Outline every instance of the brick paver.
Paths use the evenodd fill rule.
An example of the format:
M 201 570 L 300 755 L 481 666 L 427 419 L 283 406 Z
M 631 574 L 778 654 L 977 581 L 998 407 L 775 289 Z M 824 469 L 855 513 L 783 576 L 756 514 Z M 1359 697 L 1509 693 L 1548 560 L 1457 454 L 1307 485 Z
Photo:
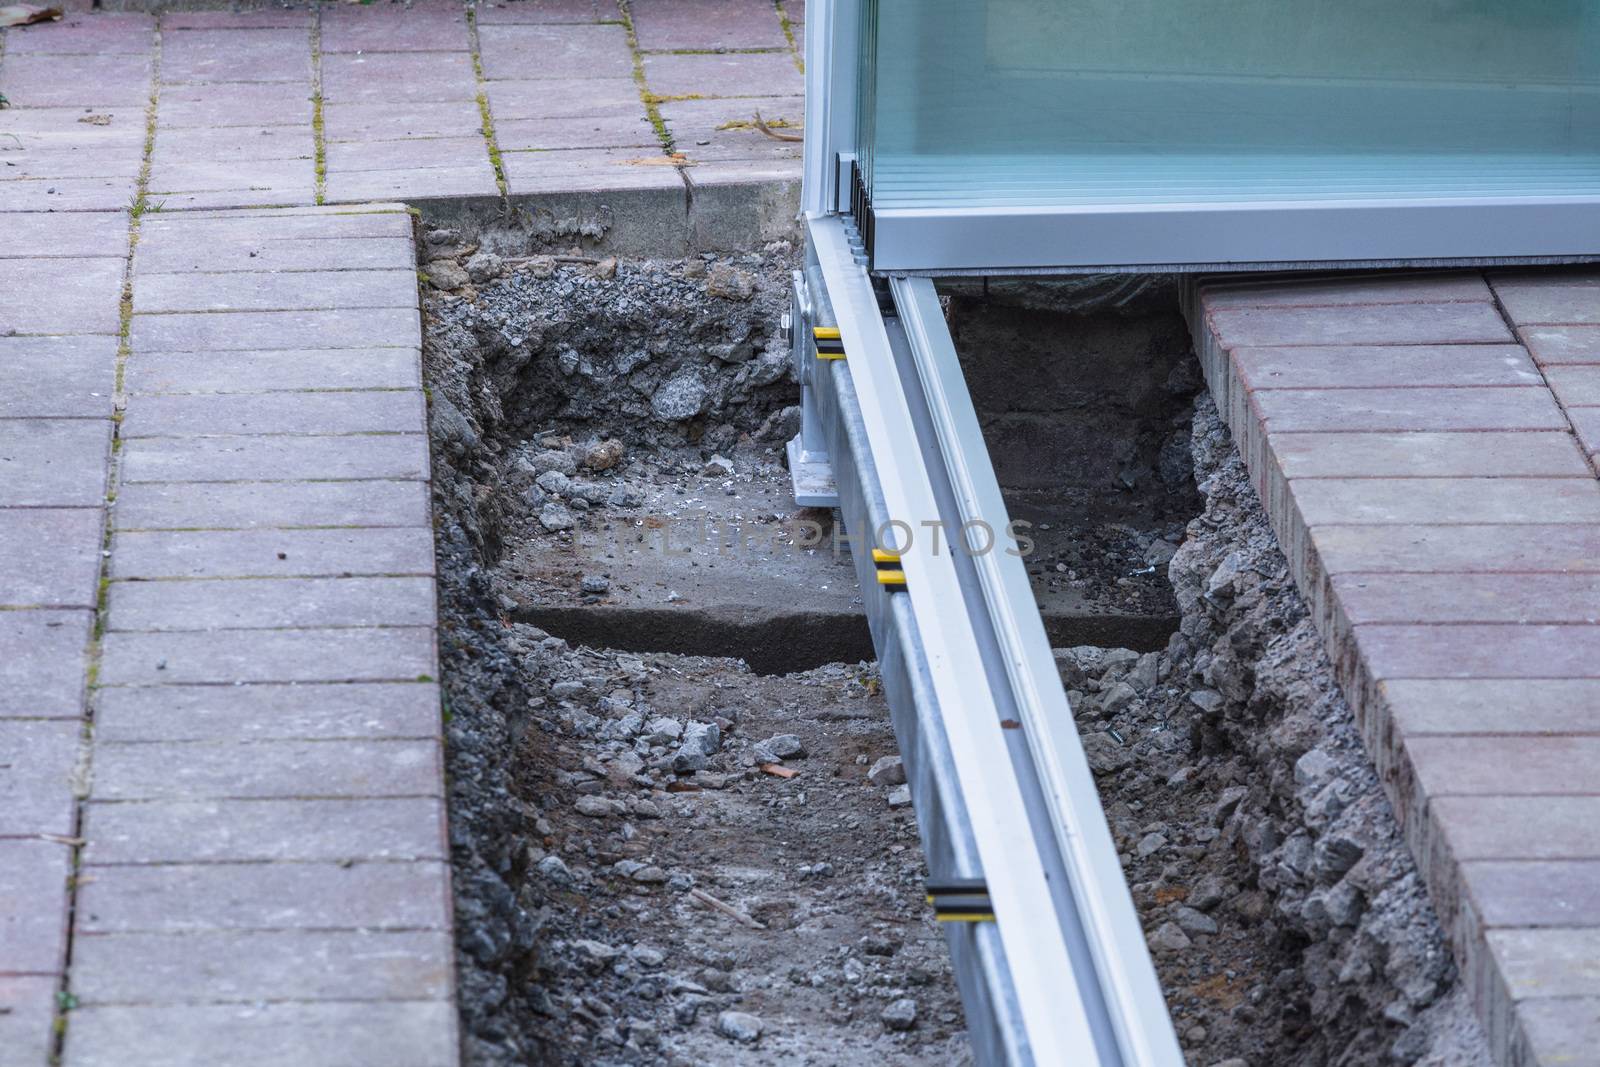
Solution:
M 533 0 L 134 14 L 89 12 L 75 0 L 63 20 L 0 34 L 0 374 L 0 899 L 0 1020 L 0 1066 L 192 1064 L 441 1067 L 457 1061 L 427 462 L 413 220 L 395 200 L 612 192 L 664 202 L 694 237 L 719 237 L 690 205 L 715 205 L 722 185 L 760 180 L 794 191 L 800 147 L 756 132 L 753 115 L 799 129 L 801 0 Z
M 1600 789 L 1600 486 L 1591 463 L 1600 441 L 1600 316 L 1594 312 L 1600 274 L 1584 269 L 1197 284 L 1187 300 L 1208 384 L 1223 409 L 1322 633 L 1374 760 L 1435 899 L 1497 1056 L 1508 1065 L 1590 1062 L 1600 1034 L 1600 992 L 1591 963 L 1600 940 Z

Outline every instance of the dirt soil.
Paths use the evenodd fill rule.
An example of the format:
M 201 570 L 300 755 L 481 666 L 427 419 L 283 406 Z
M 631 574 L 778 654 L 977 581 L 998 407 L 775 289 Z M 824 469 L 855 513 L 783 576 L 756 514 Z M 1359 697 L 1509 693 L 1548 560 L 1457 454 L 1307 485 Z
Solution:
M 631 524 L 695 494 L 751 490 L 742 480 L 781 480 L 780 452 L 799 415 L 777 324 L 795 251 L 783 243 L 743 256 L 643 262 L 492 256 L 441 230 L 426 234 L 426 366 L 430 391 L 460 984 L 469 1064 L 958 1064 L 971 1061 L 946 950 L 921 898 L 925 872 L 883 702 L 870 664 L 830 664 L 795 674 L 756 674 L 741 660 L 577 647 L 523 620 L 530 601 L 580 608 L 626 591 L 572 560 L 575 539 Z M 1171 598 L 1182 624 L 1164 652 L 1084 647 L 1056 653 L 1190 1063 L 1200 1066 L 1488 1064 L 1444 942 L 1275 542 L 1214 409 L 1202 400 L 1186 440 L 1159 442 L 1159 479 L 1173 493 L 1177 466 L 1193 463 L 1205 511 L 1190 523 L 1065 522 L 1031 566 L 1036 581 L 1071 583 L 1089 599 Z M 776 527 L 795 517 L 763 505 L 758 520 Z
M 967 1063 L 970 1058 L 944 943 L 922 899 L 925 873 L 909 803 L 894 775 L 892 728 L 870 664 L 831 665 L 788 676 L 757 676 L 742 661 L 573 647 L 512 615 L 531 596 L 590 602 L 608 594 L 570 567 L 572 537 L 636 515 L 683 484 L 719 492 L 721 470 L 706 470 L 719 448 L 745 471 L 771 464 L 792 429 L 794 390 L 773 334 L 792 250 L 691 262 L 478 264 L 479 281 L 459 279 L 478 253 L 434 232 L 424 268 L 437 283 L 462 282 L 429 298 L 426 357 L 435 448 L 435 481 L 462 1009 L 469 1064 Z
M 1208 398 L 1200 399 L 1194 421 L 1192 452 L 1205 507 L 1169 565 L 1169 574 L 1183 617 L 1181 630 L 1161 654 L 1089 647 L 1058 650 L 1057 657 L 1181 1039 L 1192 1064 L 1307 1065 L 1425 1064 L 1429 1067 L 1488 1067 L 1488 1054 L 1425 890 L 1364 750 L 1318 637 L 1232 441 Z

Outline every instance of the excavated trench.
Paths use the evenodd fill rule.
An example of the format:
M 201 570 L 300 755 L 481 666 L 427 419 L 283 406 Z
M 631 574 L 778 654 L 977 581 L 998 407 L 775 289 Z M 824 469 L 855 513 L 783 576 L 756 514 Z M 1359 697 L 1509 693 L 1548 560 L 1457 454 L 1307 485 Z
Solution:
M 970 1063 L 944 941 L 922 902 L 923 866 L 851 571 L 827 513 L 794 509 L 781 455 L 799 417 L 779 327 L 796 250 L 782 240 L 753 253 L 620 262 L 579 245 L 554 254 L 527 235 L 422 227 L 426 334 L 464 1040 L 470 1064 Z M 1011 513 L 1034 524 L 1037 548 L 1027 565 L 1189 1062 L 1204 1064 L 1487 1064 L 1440 933 L 1272 535 L 1200 381 L 1172 289 L 1157 282 L 947 286 L 948 314 Z

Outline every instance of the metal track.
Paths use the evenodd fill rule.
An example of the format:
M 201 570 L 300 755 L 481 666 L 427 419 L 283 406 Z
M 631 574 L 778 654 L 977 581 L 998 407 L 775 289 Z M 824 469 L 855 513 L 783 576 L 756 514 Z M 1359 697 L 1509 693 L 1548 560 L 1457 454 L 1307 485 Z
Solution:
M 967 389 L 930 280 L 891 280 L 892 310 L 883 308 L 846 224 L 837 215 L 808 218 L 808 263 L 793 318 L 803 381 L 826 444 L 933 881 L 982 880 L 995 920 L 944 924 L 975 1049 L 983 1064 L 1180 1067 L 1183 1062 L 1016 544 Z M 847 358 L 818 361 L 805 343 L 816 325 L 838 328 Z M 873 548 L 896 552 L 905 585 L 882 585 Z M 960 550 L 967 529 L 973 550 Z

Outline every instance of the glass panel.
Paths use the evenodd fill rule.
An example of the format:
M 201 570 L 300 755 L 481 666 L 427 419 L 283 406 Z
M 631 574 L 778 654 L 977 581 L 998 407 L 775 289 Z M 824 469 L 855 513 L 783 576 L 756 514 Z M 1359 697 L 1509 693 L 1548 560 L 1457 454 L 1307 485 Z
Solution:
M 868 4 L 873 44 L 866 66 L 876 85 L 863 95 L 873 206 L 892 207 L 1498 196 L 1600 194 L 1600 0 L 876 0 Z

